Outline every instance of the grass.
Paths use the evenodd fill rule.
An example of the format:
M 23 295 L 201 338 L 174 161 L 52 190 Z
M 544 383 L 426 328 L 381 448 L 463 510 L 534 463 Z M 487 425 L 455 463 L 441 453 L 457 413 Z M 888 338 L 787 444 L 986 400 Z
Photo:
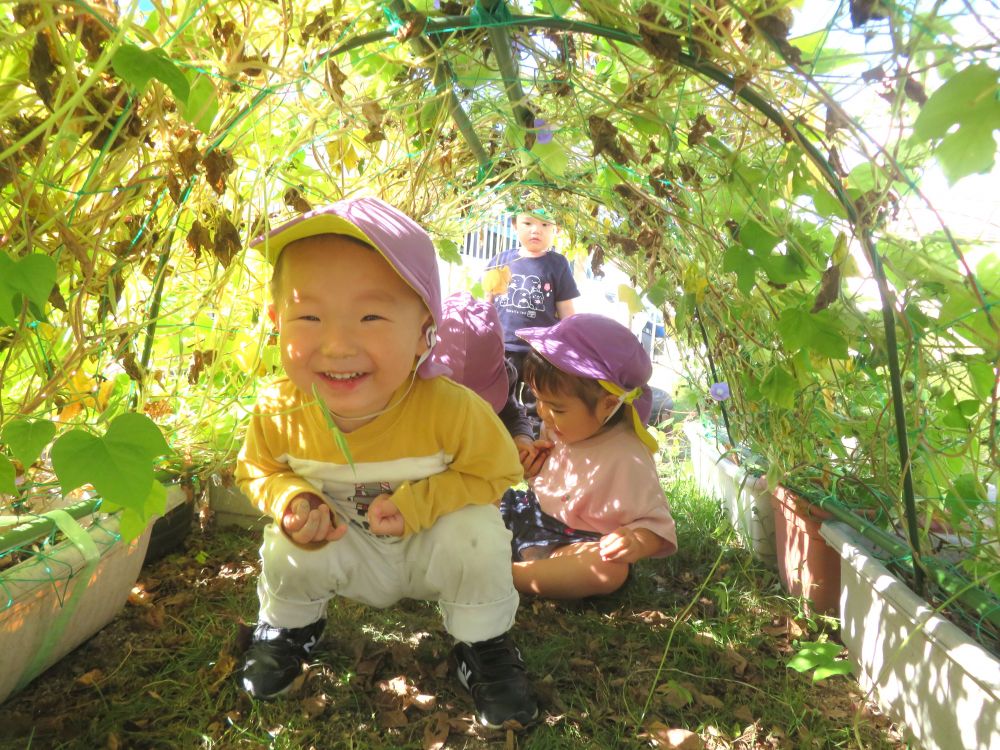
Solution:
M 803 616 L 798 601 L 781 596 L 775 573 L 757 564 L 732 536 L 715 506 L 679 476 L 664 478 L 678 524 L 680 551 L 672 558 L 642 561 L 627 586 L 613 596 L 571 604 L 524 598 L 514 633 L 537 686 L 543 709 L 541 722 L 524 733 L 482 732 L 472 724 L 472 703 L 454 678 L 447 659 L 451 645 L 433 605 L 411 601 L 383 611 L 343 600 L 330 605 L 328 627 L 313 665 L 295 696 L 271 703 L 252 703 L 238 688 L 234 675 L 256 611 L 257 532 L 217 527 L 191 533 L 185 548 L 144 569 L 133 599 L 118 619 L 3 706 L 0 748 L 214 748 L 484 748 L 645 748 L 657 745 L 667 728 L 682 728 L 698 734 L 707 748 L 903 748 L 890 723 L 869 705 L 851 679 L 837 676 L 820 683 L 786 668 L 796 638 L 836 637 L 830 621 Z

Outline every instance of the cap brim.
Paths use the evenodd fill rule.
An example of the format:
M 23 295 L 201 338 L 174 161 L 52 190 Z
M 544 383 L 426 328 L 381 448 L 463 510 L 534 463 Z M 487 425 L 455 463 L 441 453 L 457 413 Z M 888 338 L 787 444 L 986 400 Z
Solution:
M 265 256 L 269 263 L 274 264 L 284 248 L 291 243 L 304 238 L 324 234 L 336 234 L 349 236 L 375 248 L 382 252 L 378 245 L 358 227 L 340 216 L 320 210 L 304 214 L 267 234 L 257 238 L 250 243 L 250 247 L 258 250 Z

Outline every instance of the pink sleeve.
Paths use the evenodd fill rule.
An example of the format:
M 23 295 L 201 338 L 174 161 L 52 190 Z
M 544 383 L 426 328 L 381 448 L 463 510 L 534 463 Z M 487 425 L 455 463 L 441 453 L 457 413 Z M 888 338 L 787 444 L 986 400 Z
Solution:
M 668 502 L 660 484 L 653 459 L 636 440 L 642 453 L 636 453 L 630 441 L 623 441 L 610 450 L 608 460 L 597 474 L 597 482 L 592 497 L 602 499 L 592 505 L 592 512 L 603 517 L 604 523 L 612 526 L 609 531 L 620 526 L 649 529 L 663 540 L 661 547 L 653 557 L 664 557 L 676 553 L 677 545 L 675 523 L 670 511 Z

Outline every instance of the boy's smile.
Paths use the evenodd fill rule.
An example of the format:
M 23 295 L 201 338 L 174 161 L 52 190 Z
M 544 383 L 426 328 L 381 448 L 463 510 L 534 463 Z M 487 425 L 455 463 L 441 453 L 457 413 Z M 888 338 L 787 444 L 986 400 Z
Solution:
M 282 252 L 279 280 L 270 314 L 279 331 L 282 363 L 288 377 L 303 393 L 317 392 L 340 429 L 348 433 L 373 420 L 411 375 L 416 359 L 427 349 L 424 331 L 432 319 L 419 295 L 401 278 L 377 250 L 340 235 L 320 235 L 293 242 Z

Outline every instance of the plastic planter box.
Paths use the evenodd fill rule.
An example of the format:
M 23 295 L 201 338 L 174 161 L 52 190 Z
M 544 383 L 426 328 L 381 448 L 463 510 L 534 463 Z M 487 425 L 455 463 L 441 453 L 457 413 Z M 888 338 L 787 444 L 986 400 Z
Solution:
M 6 700 L 18 685 L 29 668 L 38 676 L 109 623 L 123 607 L 140 571 L 149 542 L 152 523 L 138 539 L 126 544 L 118 539 L 118 516 L 106 516 L 97 524 L 90 525 L 87 532 L 101 554 L 91 575 L 84 580 L 83 573 L 88 565 L 83 553 L 68 539 L 55 545 L 42 556 L 35 556 L 0 572 L 0 652 L 3 656 L 3 668 L 0 672 L 0 703 Z M 176 507 L 188 497 L 182 488 L 175 486 L 167 489 L 167 510 Z M 64 617 L 64 607 L 68 602 L 73 608 L 69 620 Z M 41 661 L 33 664 L 39 653 Z
M 755 557 L 772 567 L 776 567 L 775 526 L 769 493 L 757 481 L 758 477 L 748 474 L 722 453 L 716 442 L 704 435 L 704 429 L 698 422 L 687 422 L 683 427 L 691 447 L 691 457 L 695 481 L 700 491 L 707 496 L 719 499 L 728 520 Z
M 824 522 L 820 531 L 841 557 L 841 585 L 840 616 L 843 641 L 849 651 L 859 684 L 874 695 L 882 709 L 899 724 L 904 725 L 924 750 L 944 750 L 1000 748 L 1000 661 L 945 618 L 936 614 L 927 602 L 917 596 L 875 557 L 868 543 L 842 522 Z

